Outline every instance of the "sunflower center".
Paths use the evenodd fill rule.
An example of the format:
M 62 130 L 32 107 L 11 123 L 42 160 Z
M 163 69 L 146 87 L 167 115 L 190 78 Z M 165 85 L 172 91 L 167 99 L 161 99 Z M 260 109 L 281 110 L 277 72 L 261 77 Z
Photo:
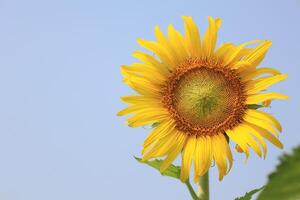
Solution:
M 170 77 L 166 88 L 165 95 L 163 101 L 172 115 L 176 122 L 177 128 L 189 134 L 204 135 L 213 135 L 232 128 L 242 121 L 242 117 L 245 109 L 244 102 L 244 96 L 243 87 L 235 71 L 229 69 L 224 67 L 212 66 L 197 62 L 192 64 L 178 68 L 172 77 Z

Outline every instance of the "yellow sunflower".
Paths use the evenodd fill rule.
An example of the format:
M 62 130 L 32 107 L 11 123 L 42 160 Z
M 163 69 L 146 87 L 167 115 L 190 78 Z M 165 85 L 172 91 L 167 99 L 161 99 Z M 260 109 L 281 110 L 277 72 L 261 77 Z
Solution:
M 121 97 L 129 106 L 117 114 L 121 115 L 133 114 L 127 121 L 128 126 L 135 127 L 155 124 L 152 131 L 144 141 L 142 153 L 143 161 L 162 156 L 164 160 L 160 168 L 162 172 L 181 154 L 182 160 L 180 179 L 184 182 L 189 178 L 190 169 L 193 162 L 195 180 L 206 173 L 214 160 L 218 168 L 220 181 L 231 169 L 233 159 L 229 144 L 229 140 L 234 142 L 238 151 L 245 153 L 247 158 L 249 154 L 249 146 L 261 157 L 265 157 L 267 152 L 265 138 L 279 148 L 284 147 L 277 138 L 282 129 L 280 123 L 271 115 L 257 109 L 275 99 L 288 99 L 286 95 L 273 92 L 264 92 L 266 88 L 288 77 L 273 68 L 258 68 L 272 42 L 257 40 L 237 45 L 230 43 L 225 43 L 216 49 L 217 32 L 221 25 L 221 19 L 209 17 L 209 26 L 202 40 L 196 24 L 190 16 L 184 16 L 184 36 L 171 25 L 168 26 L 167 36 L 163 34 L 159 27 L 155 27 L 156 42 L 138 39 L 138 43 L 154 55 L 138 51 L 132 55 L 141 61 L 120 68 L 124 78 L 124 82 L 138 93 L 134 95 Z M 256 44 L 252 49 L 246 46 Z

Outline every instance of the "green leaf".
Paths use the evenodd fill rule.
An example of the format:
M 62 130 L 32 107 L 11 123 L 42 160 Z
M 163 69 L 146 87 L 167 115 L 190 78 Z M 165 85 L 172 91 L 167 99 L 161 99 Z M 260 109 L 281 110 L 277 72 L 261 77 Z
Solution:
M 152 124 L 152 128 L 153 128 L 157 127 L 160 123 L 161 122 L 156 122 Z
M 265 187 L 265 188 L 260 194 L 257 200 L 299 200 L 300 198 L 300 145 L 293 150 L 291 154 L 285 154 L 278 159 L 280 159 L 280 163 L 276 168 L 275 172 L 274 172 L 269 175 L 268 182 Z
M 260 187 L 262 188 L 255 189 L 249 192 L 248 192 L 242 197 L 235 198 L 235 200 L 251 200 L 252 196 L 263 189 L 265 187 Z
M 248 104 L 247 107 L 249 109 L 258 109 L 264 107 L 263 105 L 257 104 Z
M 172 165 L 169 166 L 165 171 L 161 173 L 163 176 L 167 176 L 172 177 L 178 179 L 179 179 L 180 175 L 180 167 L 178 166 L 176 166 L 172 164 Z M 142 161 L 142 159 L 137 157 L 134 157 L 137 161 L 141 163 L 146 164 L 158 170 L 159 172 L 159 169 L 163 161 L 164 160 L 159 160 L 157 159 L 149 161 Z

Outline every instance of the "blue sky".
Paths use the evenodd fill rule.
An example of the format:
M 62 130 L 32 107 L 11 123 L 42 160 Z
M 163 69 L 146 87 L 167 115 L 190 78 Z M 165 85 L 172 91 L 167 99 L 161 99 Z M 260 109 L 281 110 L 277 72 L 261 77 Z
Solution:
M 128 199 L 133 200 L 174 199 L 189 199 L 189 195 L 185 187 L 178 181 L 161 176 L 151 168 L 139 164 L 133 159 L 133 155 L 139 156 L 143 140 L 149 131 L 142 128 L 132 129 L 124 125 L 125 118 L 116 117 L 116 112 L 126 106 L 119 100 L 119 96 L 132 93 L 130 89 L 123 84 L 119 69 L 120 64 L 129 64 L 134 61 L 130 53 L 137 49 L 141 49 L 136 43 L 136 38 L 154 39 L 153 31 L 154 25 L 160 25 L 164 31 L 169 22 L 182 31 L 182 15 L 192 15 L 203 33 L 207 25 L 207 16 L 221 17 L 223 21 L 218 43 L 229 41 L 239 43 L 255 39 L 271 39 L 273 44 L 262 66 L 274 67 L 289 75 L 289 79 L 270 89 L 290 95 L 290 101 L 274 102 L 270 111 L 281 121 L 284 129 L 281 139 L 285 145 L 284 151 L 289 151 L 300 142 L 298 122 L 300 95 L 299 91 L 300 53 L 299 36 L 300 0 L 276 1 L 238 1 L 230 0 L 226 1 L 166 0 L 139 1 L 135 0 L 117 1 L 69 1 L 65 0 L 35 1 L 0 0 L 0 150 L 0 198 L 7 200 L 80 200 L 85 199 L 100 200 Z M 234 166 L 230 173 L 222 182 L 218 182 L 216 166 L 211 169 L 211 192 L 212 200 L 230 200 L 256 187 L 262 186 L 266 181 L 266 174 L 273 170 L 282 151 L 269 144 L 267 159 L 263 160 L 253 154 L 246 164 L 242 155 L 234 153 Z

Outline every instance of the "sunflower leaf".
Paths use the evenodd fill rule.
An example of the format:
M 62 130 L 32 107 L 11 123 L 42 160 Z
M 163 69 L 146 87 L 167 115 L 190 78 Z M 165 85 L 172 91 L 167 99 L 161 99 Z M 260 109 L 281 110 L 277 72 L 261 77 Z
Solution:
M 263 187 L 256 189 L 252 190 L 249 192 L 248 192 L 242 197 L 235 198 L 235 200 L 251 200 L 252 196 L 263 189 L 265 187 Z
M 172 164 L 172 165 L 169 166 L 165 171 L 161 173 L 163 176 L 167 176 L 172 177 L 178 179 L 180 178 L 180 167 Z M 159 169 L 163 161 L 164 160 L 154 159 L 156 160 L 146 161 L 142 161 L 142 159 L 137 157 L 134 157 L 137 161 L 141 163 L 146 164 L 158 170 L 159 172 Z
M 269 199 L 276 200 L 300 200 L 300 145 L 293 150 L 291 154 L 285 154 L 279 158 L 280 162 L 275 171 L 269 175 L 268 182 L 265 187 L 265 188 L 260 194 L 256 200 L 271 200 Z
M 255 104 L 248 104 L 247 107 L 249 109 L 257 109 L 265 107 L 263 106 L 265 105 Z
M 157 126 L 161 123 L 158 122 L 156 122 L 152 124 L 152 128 L 158 127 Z

